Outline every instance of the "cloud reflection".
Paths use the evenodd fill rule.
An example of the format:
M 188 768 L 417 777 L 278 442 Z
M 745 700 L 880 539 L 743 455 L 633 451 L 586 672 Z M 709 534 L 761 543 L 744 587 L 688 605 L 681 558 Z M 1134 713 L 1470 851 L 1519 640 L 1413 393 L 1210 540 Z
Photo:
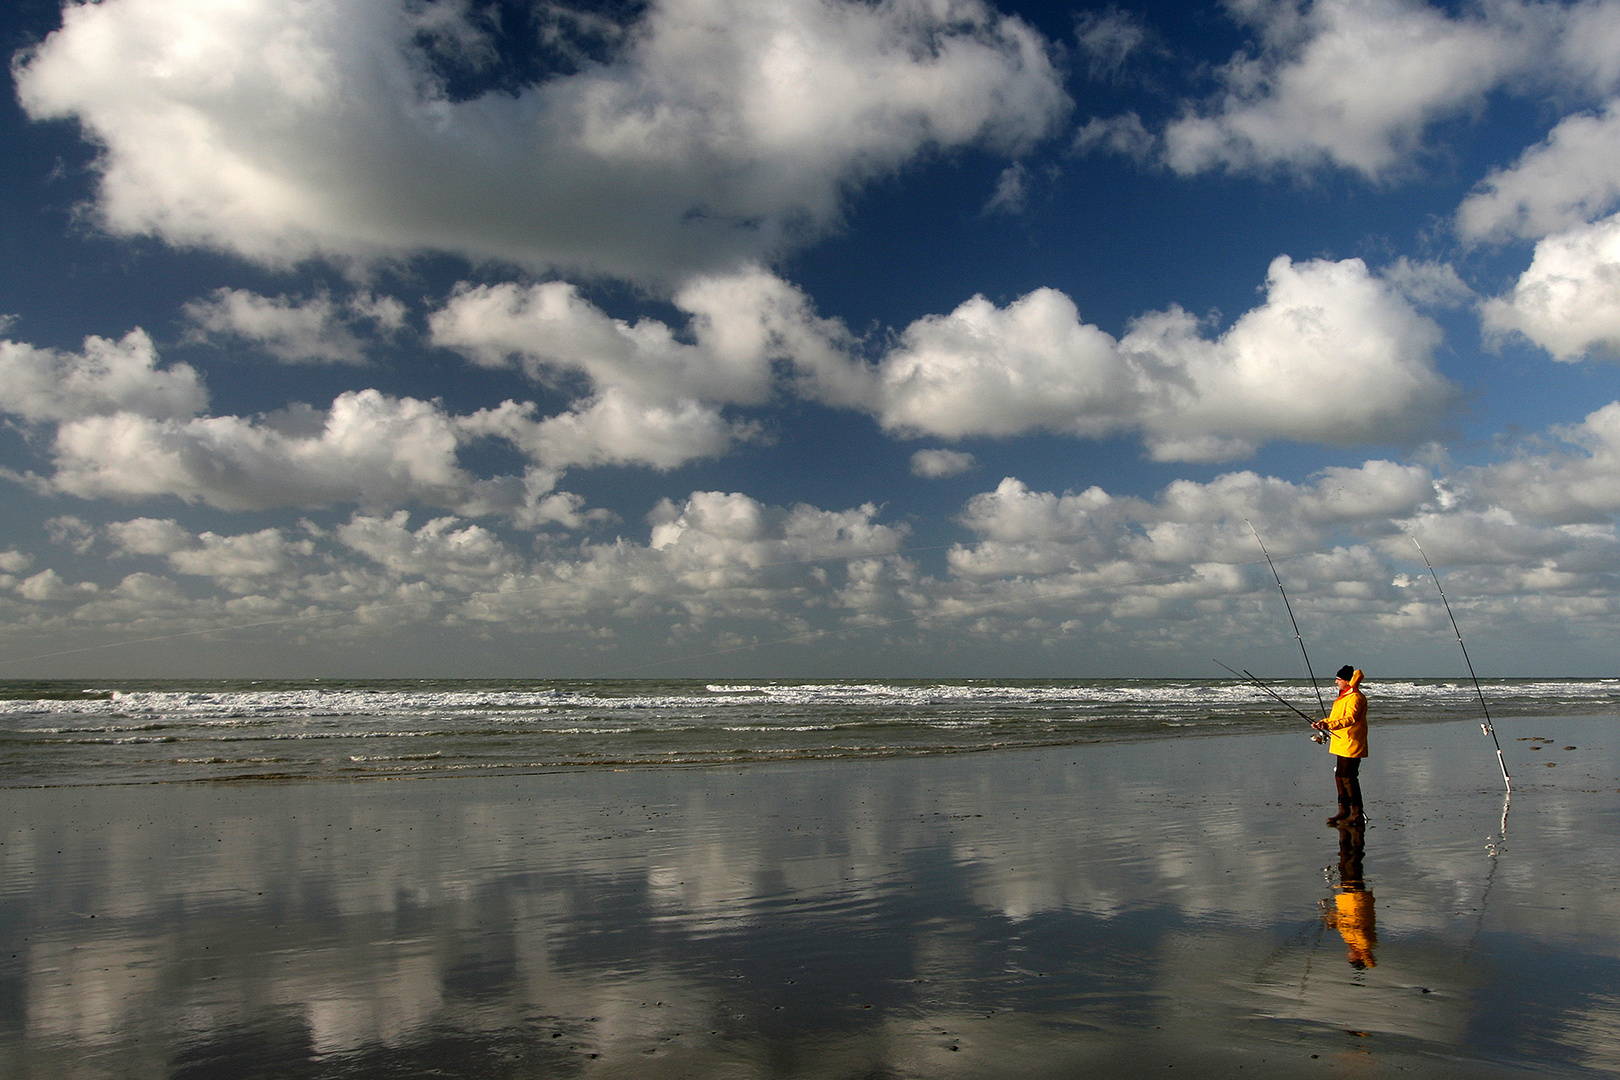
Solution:
M 1031 752 L 758 768 L 579 773 L 458 781 L 16 790 L 4 792 L 4 981 L 10 1001 L 0 1047 L 30 1075 L 389 1075 L 438 1067 L 448 1074 L 835 1076 L 884 1075 L 1042 1075 L 1089 1067 L 1135 1076 L 1173 1064 L 1244 1065 L 1282 1076 L 1312 1055 L 1371 1052 L 1390 1063 L 1466 1059 L 1487 1029 L 1491 1057 L 1571 1070 L 1615 1061 L 1620 1012 L 1612 993 L 1620 899 L 1569 874 L 1592 857 L 1586 780 L 1528 788 L 1497 873 L 1486 845 L 1498 799 L 1455 768 L 1469 724 L 1382 731 L 1367 785 L 1373 829 L 1341 840 L 1315 823 L 1330 792 L 1321 753 L 1301 736 L 1209 738 Z M 1531 998 L 1503 962 L 1533 948 L 1540 978 Z M 1588 775 L 1617 772 L 1613 749 L 1587 756 Z M 1322 913 L 1324 870 L 1335 889 Z

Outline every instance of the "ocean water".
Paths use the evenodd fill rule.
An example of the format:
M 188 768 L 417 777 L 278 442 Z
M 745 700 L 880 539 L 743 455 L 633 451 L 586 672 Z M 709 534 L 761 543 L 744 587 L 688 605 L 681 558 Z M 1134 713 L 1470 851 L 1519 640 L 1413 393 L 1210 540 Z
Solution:
M 949 681 L 433 680 L 0 682 L 0 786 L 11 787 L 464 775 L 623 767 L 641 768 L 950 753 L 1217 734 L 1306 731 L 1304 721 L 1264 691 L 1237 680 L 955 680 Z M 1492 718 L 1620 714 L 1620 679 L 1485 680 L 1481 688 Z M 1480 699 L 1471 681 L 1416 679 L 1375 682 L 1367 687 L 1375 726 L 1480 718 Z M 1300 681 L 1274 684 L 1277 692 L 1305 713 L 1318 714 L 1312 687 Z

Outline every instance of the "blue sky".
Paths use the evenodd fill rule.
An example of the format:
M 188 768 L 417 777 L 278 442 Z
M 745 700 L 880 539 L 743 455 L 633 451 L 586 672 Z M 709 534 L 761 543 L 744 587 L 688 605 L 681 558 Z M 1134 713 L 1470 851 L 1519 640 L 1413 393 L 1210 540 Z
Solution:
M 113 0 L 78 7 L 28 0 L 0 14 L 13 88 L 5 105 L 0 276 L 0 633 L 7 675 L 909 676 L 1217 675 L 1211 657 L 1281 677 L 1302 674 L 1291 630 L 1249 523 L 1268 541 L 1319 667 L 1353 661 L 1378 674 L 1460 674 L 1462 658 L 1411 537 L 1435 560 L 1482 674 L 1610 674 L 1620 560 L 1620 2 L 1440 5 L 1391 0 L 1082 6 L 934 0 L 667 0 L 651 3 Z

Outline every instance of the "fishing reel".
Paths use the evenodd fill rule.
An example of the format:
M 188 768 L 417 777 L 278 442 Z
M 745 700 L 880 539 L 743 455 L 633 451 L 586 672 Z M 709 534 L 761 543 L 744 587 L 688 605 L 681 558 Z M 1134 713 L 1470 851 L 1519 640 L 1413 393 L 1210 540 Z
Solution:
M 1312 733 L 1311 741 L 1319 745 L 1325 744 L 1328 740 L 1327 736 L 1321 732 Z

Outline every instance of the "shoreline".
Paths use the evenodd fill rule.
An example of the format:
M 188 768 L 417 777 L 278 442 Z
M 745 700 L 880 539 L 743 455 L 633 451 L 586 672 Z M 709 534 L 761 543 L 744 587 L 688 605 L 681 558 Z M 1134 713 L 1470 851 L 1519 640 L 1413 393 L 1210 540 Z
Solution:
M 109 787 L 131 789 L 220 785 L 225 787 L 291 784 L 362 783 L 395 781 L 494 780 L 516 777 L 574 775 L 595 772 L 643 772 L 719 770 L 782 767 L 798 764 L 826 764 L 943 758 L 962 756 L 1050 752 L 1060 753 L 1083 748 L 1175 742 L 1197 739 L 1310 738 L 1302 722 L 1286 730 L 1260 729 L 1238 724 L 1218 727 L 1185 725 L 1154 732 L 1115 732 L 1094 737 L 1000 745 L 889 748 L 865 751 L 841 746 L 824 751 L 790 751 L 780 755 L 734 756 L 718 761 L 627 759 L 622 761 L 596 760 L 532 764 L 502 764 L 454 769 L 436 767 L 410 772 L 356 772 L 348 774 L 288 773 L 243 773 L 238 775 L 46 783 L 0 783 L 0 792 Z M 1610 712 L 1511 715 L 1494 719 L 1497 728 L 1574 721 L 1616 719 Z M 1379 731 L 1436 726 L 1477 727 L 1479 722 L 1452 718 L 1422 719 L 1403 717 L 1377 724 Z
M 1094 1068 L 1132 1077 L 1188 1065 L 1280 1076 L 1351 1063 L 1375 1076 L 1417 1066 L 1430 1076 L 1590 1075 L 1620 1066 L 1613 976 L 1620 975 L 1620 898 L 1604 856 L 1620 843 L 1620 723 L 1613 717 L 1498 720 L 1516 785 L 1502 836 L 1503 796 L 1491 743 L 1472 722 L 1374 726 L 1362 860 L 1377 927 L 1373 966 L 1352 967 L 1340 932 L 1321 918 L 1343 866 L 1326 754 L 1302 733 L 1163 738 L 977 753 L 450 777 L 479 784 L 249 783 L 0 789 L 0 982 L 13 988 L 0 1030 L 1 1075 L 27 1077 L 403 1074 L 433 1065 L 452 1075 L 1043 1076 Z M 1523 957 L 1534 954 L 1536 976 L 1521 986 Z

